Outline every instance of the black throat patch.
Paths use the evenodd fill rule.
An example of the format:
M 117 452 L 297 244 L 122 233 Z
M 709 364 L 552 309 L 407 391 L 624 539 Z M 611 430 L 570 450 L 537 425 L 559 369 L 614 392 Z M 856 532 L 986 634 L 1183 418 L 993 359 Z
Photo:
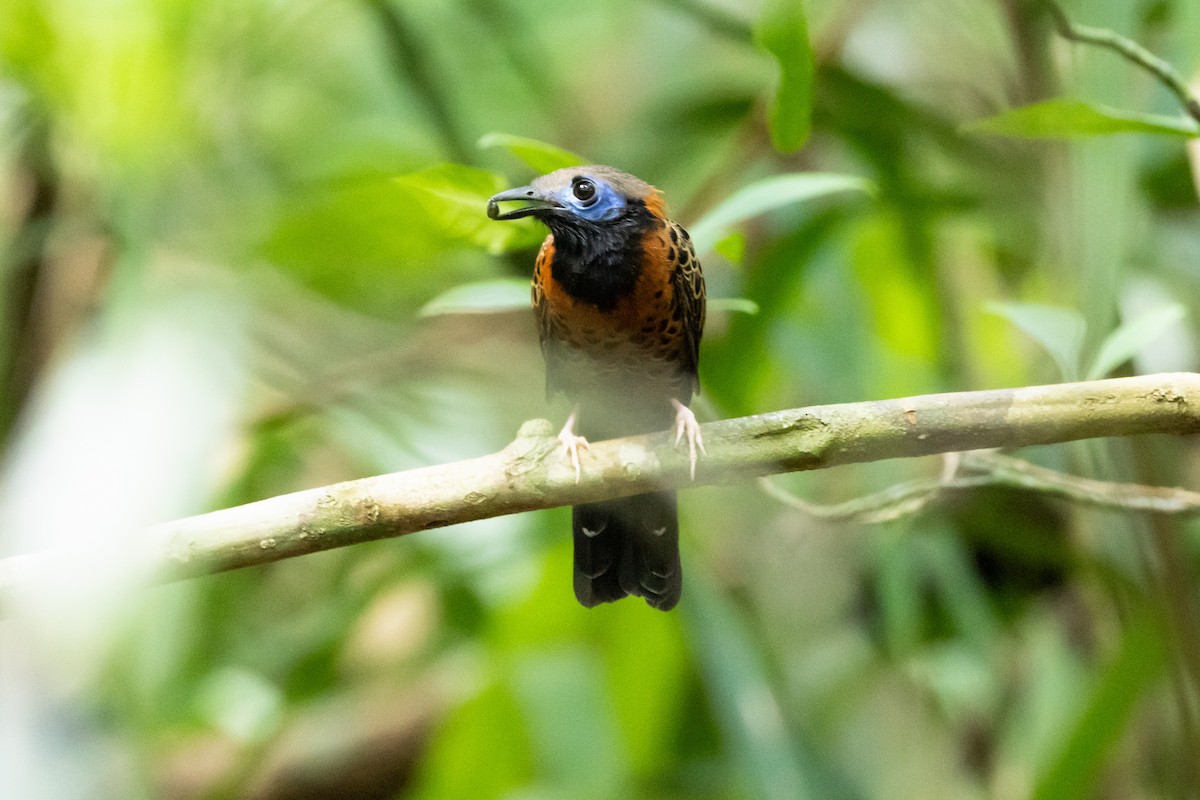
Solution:
M 644 254 L 642 243 L 645 232 L 662 223 L 639 200 L 631 200 L 619 219 L 596 223 L 573 217 L 548 216 L 545 221 L 553 233 L 555 248 L 551 268 L 552 277 L 575 299 L 595 306 L 602 311 L 612 310 L 621 299 L 632 292 L 642 271 Z

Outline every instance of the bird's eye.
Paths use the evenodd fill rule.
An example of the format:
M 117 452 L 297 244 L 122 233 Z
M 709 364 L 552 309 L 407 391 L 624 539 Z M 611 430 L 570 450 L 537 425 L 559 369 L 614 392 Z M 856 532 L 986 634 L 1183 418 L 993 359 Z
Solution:
M 585 179 L 579 179 L 574 182 L 572 189 L 574 196 L 582 202 L 587 203 L 593 200 L 596 194 L 596 186 L 591 180 Z

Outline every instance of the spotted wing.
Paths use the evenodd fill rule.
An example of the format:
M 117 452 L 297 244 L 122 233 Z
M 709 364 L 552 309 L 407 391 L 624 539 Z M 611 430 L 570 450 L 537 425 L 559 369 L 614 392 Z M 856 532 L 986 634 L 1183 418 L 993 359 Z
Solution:
M 683 337 L 680 367 L 692 380 L 691 390 L 699 392 L 698 372 L 700 343 L 706 316 L 706 290 L 700 262 L 696 256 L 693 244 L 687 231 L 676 223 L 670 221 L 671 240 L 679 242 L 671 275 L 674 302 L 680 317 Z
M 561 383 L 558 379 L 559 360 L 556 352 L 558 345 L 552 335 L 549 307 L 543 289 L 544 282 L 550 279 L 551 262 L 554 254 L 553 236 L 549 235 L 543 242 L 536 259 L 534 276 L 531 287 L 532 301 L 538 331 L 539 341 L 545 364 L 546 382 L 546 395 L 549 400 L 554 392 L 562 388 Z

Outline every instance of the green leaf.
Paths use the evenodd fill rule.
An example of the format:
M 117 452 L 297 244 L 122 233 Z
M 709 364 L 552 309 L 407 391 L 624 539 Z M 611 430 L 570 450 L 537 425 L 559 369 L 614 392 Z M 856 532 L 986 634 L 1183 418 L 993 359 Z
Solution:
M 446 314 L 491 313 L 529 309 L 531 304 L 530 283 L 528 279 L 513 278 L 474 282 L 456 286 L 430 300 L 418 311 L 420 317 Z
M 779 68 L 778 80 L 768 111 L 768 122 L 773 144 L 780 152 L 793 152 L 803 146 L 811 131 L 811 115 L 815 67 L 806 18 L 801 0 L 774 0 L 767 5 L 755 31 L 756 41 L 777 60 Z
M 488 198 L 507 187 L 502 176 L 483 170 L 453 163 L 446 163 L 395 178 L 395 182 L 416 201 L 428 216 L 430 223 L 440 228 L 445 235 L 465 241 L 496 254 L 535 246 L 545 234 L 530 219 L 507 221 L 501 224 L 489 219 L 485 213 Z
M 236 667 L 223 667 L 209 674 L 201 685 L 196 702 L 201 716 L 211 725 L 238 742 L 260 742 L 277 730 L 282 720 L 284 700 L 280 689 L 264 677 L 250 670 Z
M 764 179 L 738 190 L 689 228 L 698 253 L 708 253 L 719 243 L 728 227 L 770 210 L 832 194 L 850 191 L 873 193 L 873 186 L 866 180 L 852 176 L 824 173 L 790 173 Z
M 735 313 L 744 313 L 750 315 L 757 315 L 761 309 L 756 302 L 747 298 L 729 298 L 710 298 L 707 302 L 707 307 L 708 311 L 719 311 Z
M 688 599 L 682 610 L 693 641 L 693 650 L 707 688 L 707 692 L 732 757 L 752 789 L 748 797 L 805 799 L 826 794 L 813 793 L 803 752 L 789 731 L 759 643 L 735 606 L 703 579 L 687 578 L 685 593 Z
M 799 149 L 806 141 L 811 131 L 811 117 L 815 66 L 803 4 L 798 0 L 770 0 L 755 30 L 756 42 L 777 60 L 779 68 L 777 85 L 769 107 L 768 120 L 772 141 L 776 149 L 782 152 L 792 152 Z
M 1111 662 L 1102 671 L 1084 708 L 1065 738 L 1059 752 L 1035 780 L 1032 796 L 1035 800 L 1068 800 L 1092 797 L 1097 779 L 1102 775 L 1105 759 L 1122 734 L 1138 701 L 1161 672 L 1163 664 L 1163 645 L 1159 634 L 1149 622 L 1142 620 L 1133 623 L 1126 632 L 1119 650 Z
M 740 266 L 744 260 L 746 241 L 745 233 L 739 231 L 731 231 L 713 246 L 714 251 L 721 255 L 733 264 Z
M 1184 318 L 1187 312 L 1184 306 L 1177 304 L 1169 304 L 1146 312 L 1133 319 L 1122 324 L 1105 338 L 1086 376 L 1088 380 L 1103 378 L 1114 369 L 1143 351 L 1165 333 L 1169 327 Z
M 512 676 L 514 694 L 521 706 L 526 730 L 543 776 L 560 790 L 556 795 L 562 797 L 594 798 L 598 800 L 627 797 L 632 783 L 628 762 L 600 662 L 593 653 L 578 645 L 568 644 L 560 647 L 531 649 L 515 655 Z
M 962 645 L 973 645 L 978 653 L 989 653 L 998 643 L 1000 626 L 991 605 L 987 587 L 972 563 L 969 548 L 950 526 L 945 523 L 930 520 L 921 524 L 922 531 L 919 536 L 910 528 L 904 535 L 905 546 L 916 548 L 921 570 L 941 598 L 947 614 L 959 630 Z
M 1046 350 L 1059 367 L 1062 377 L 1066 380 L 1078 380 L 1081 370 L 1081 350 L 1087 326 L 1082 316 L 1073 309 L 1034 304 L 1002 303 L 989 303 L 986 310 L 1005 318 L 1032 338 Z
M 924 595 L 923 576 L 917 559 L 918 553 L 912 545 L 912 525 L 910 520 L 900 520 L 880 527 L 871 537 L 870 544 L 876 575 L 873 581 L 878 607 L 880 633 L 890 655 L 898 658 L 914 654 L 922 633 Z
M 484 135 L 478 142 L 478 147 L 482 149 L 502 148 L 540 174 L 544 174 L 563 168 L 588 164 L 587 160 L 576 154 L 554 145 L 530 138 L 495 132 Z
M 538 774 L 526 726 L 514 721 L 521 720 L 522 710 L 507 683 L 495 682 L 485 687 L 480 693 L 447 712 L 430 734 L 416 769 L 412 787 L 404 795 L 419 800 L 439 800 L 443 798 L 493 798 L 515 796 L 517 791 L 531 783 Z M 471 759 L 464 764 L 462 753 L 486 753 L 489 757 Z
M 690 707 L 694 666 L 686 645 L 680 616 L 672 614 L 648 614 L 646 607 L 616 603 L 603 621 L 594 621 L 587 615 L 587 625 L 594 633 L 588 637 L 605 663 L 608 692 L 614 708 L 624 752 L 628 755 L 631 770 L 638 775 L 660 775 L 661 766 L 677 756 L 676 725 Z M 570 575 L 571 567 L 567 563 L 561 574 Z M 655 669 L 647 670 L 645 664 L 653 664 Z
M 1064 139 L 1134 133 L 1142 133 L 1191 138 L 1200 136 L 1200 127 L 1188 118 L 1146 114 L 1121 110 L 1073 99 L 1054 99 L 1009 110 L 994 116 L 967 124 L 963 128 L 966 132 L 1032 139 Z

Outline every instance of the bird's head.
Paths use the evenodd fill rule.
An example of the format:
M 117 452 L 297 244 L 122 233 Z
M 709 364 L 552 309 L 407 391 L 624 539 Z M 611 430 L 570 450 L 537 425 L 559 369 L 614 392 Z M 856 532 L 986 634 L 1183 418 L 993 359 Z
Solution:
M 530 185 L 502 192 L 489 199 L 487 209 L 489 218 L 496 220 L 509 220 L 534 215 L 553 230 L 566 228 L 600 226 L 621 221 L 630 215 L 644 210 L 662 218 L 665 212 L 659 191 L 636 177 L 607 166 L 594 165 L 561 169 L 536 178 Z M 526 205 L 502 213 L 498 204 L 503 202 L 521 202 Z

